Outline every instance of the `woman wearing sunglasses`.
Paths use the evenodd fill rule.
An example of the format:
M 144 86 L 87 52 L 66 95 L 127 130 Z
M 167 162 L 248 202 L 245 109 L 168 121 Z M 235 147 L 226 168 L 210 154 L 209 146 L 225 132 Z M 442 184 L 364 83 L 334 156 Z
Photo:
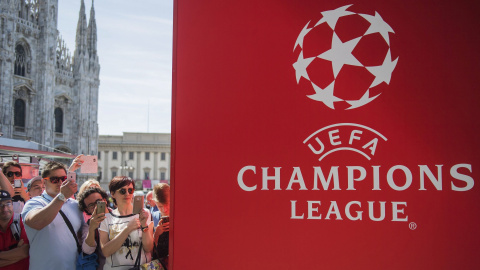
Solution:
M 109 190 L 117 208 L 110 213 L 107 213 L 99 228 L 101 249 L 106 259 L 104 269 L 126 270 L 133 267 L 141 245 L 140 256 L 140 263 L 143 264 L 151 260 L 151 252 L 153 248 L 153 224 L 148 211 L 144 209 L 138 214 L 133 214 L 133 207 L 132 203 L 135 189 L 133 180 L 125 176 L 118 176 L 113 178 L 109 185 Z

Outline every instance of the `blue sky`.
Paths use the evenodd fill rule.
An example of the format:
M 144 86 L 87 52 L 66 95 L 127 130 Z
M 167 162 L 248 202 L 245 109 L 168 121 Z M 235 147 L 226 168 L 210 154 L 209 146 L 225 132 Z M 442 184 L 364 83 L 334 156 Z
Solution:
M 139 1 L 121 0 L 95 0 L 94 5 L 98 39 L 97 48 L 101 67 L 100 78 L 98 122 L 100 135 L 120 135 L 124 132 L 158 132 L 167 133 L 171 132 L 171 93 L 173 13 L 173 0 L 143 0 Z M 81 0 L 63 0 L 59 1 L 58 19 L 58 28 L 72 55 L 75 49 L 75 38 Z M 88 22 L 90 16 L 91 0 L 85 0 L 86 13 Z

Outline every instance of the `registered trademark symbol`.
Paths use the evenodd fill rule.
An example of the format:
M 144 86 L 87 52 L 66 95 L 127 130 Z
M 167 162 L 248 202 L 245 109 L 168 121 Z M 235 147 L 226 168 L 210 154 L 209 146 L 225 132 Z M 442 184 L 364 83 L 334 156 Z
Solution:
M 415 222 L 411 222 L 410 224 L 409 222 L 409 227 L 411 230 L 415 230 L 417 228 L 417 224 Z

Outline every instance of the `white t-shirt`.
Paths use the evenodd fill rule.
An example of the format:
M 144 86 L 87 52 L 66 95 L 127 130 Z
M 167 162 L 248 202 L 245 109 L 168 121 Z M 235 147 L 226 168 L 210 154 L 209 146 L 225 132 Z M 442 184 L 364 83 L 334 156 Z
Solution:
M 30 243 L 29 256 L 30 254 L 30 269 L 41 270 L 64 269 L 75 269 L 77 254 L 78 254 L 76 242 L 72 234 L 61 215 L 58 213 L 52 222 L 40 230 L 33 229 L 26 224 L 23 224 Z M 72 199 L 67 199 L 61 209 L 67 217 L 72 225 L 73 229 L 77 232 L 81 231 L 83 226 L 86 226 L 81 212 L 78 207 L 78 202 Z M 28 200 L 23 209 L 22 215 L 22 219 L 26 220 L 31 211 L 37 209 L 43 209 L 54 199 L 44 191 L 42 196 L 38 196 Z
M 140 228 L 131 232 L 119 250 L 110 256 L 106 257 L 106 261 L 103 269 L 108 270 L 112 269 L 117 270 L 129 269 L 133 267 L 138 254 L 138 249 L 142 240 L 142 232 Z M 125 216 L 118 216 L 111 213 L 107 213 L 104 220 L 100 225 L 99 230 L 107 233 L 110 241 L 123 230 L 128 224 L 130 220 L 140 217 L 138 214 L 133 215 L 133 214 Z M 142 247 L 140 265 L 151 261 L 151 254 L 144 251 Z M 150 216 L 147 219 L 147 226 L 152 222 Z M 145 211 L 149 214 L 148 210 Z

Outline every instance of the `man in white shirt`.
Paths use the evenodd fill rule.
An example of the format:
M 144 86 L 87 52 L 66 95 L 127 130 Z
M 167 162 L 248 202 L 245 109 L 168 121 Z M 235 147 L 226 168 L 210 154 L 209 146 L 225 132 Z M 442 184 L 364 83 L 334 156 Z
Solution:
M 30 270 L 37 269 L 75 269 L 76 265 L 77 251 L 77 244 L 73 235 L 59 212 L 61 210 L 66 216 L 72 225 L 74 230 L 77 234 L 79 241 L 81 240 L 81 230 L 85 223 L 83 216 L 78 207 L 78 202 L 71 198 L 77 190 L 77 183 L 66 180 L 67 176 L 67 171 L 64 165 L 58 162 L 52 161 L 45 165 L 42 174 L 45 185 L 45 191 L 39 196 L 32 198 L 26 203 L 22 213 L 22 217 L 24 221 L 26 233 L 30 242 Z

